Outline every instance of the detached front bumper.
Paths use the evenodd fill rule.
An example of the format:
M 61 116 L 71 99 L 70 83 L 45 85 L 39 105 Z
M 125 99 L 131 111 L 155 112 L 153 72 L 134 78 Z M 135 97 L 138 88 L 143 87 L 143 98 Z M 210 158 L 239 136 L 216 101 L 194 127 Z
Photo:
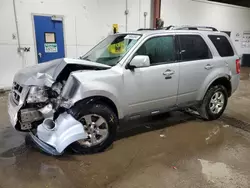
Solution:
M 56 150 L 56 149 L 42 141 L 36 136 L 31 132 L 27 135 L 26 139 L 29 141 L 32 141 L 36 146 L 44 152 L 50 155 L 57 156 L 63 155 L 61 154 L 64 152 L 60 153 Z
M 82 139 L 86 139 L 88 136 L 83 127 L 81 123 L 75 119 L 69 114 L 65 112 L 65 113 L 61 114 L 55 121 L 55 127 L 52 129 L 48 129 L 48 127 L 43 123 L 38 126 L 36 135 L 32 134 L 30 135 L 35 144 L 45 152 L 52 155 L 61 155 L 67 146 L 68 146 L 74 142 L 75 142 Z

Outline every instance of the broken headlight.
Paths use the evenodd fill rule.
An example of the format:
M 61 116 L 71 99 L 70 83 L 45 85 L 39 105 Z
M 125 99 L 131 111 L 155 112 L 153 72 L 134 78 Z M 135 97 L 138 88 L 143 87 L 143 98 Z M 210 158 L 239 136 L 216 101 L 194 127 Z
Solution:
M 30 89 L 26 102 L 27 100 L 27 103 L 35 103 L 46 102 L 48 99 L 48 95 L 46 89 L 44 87 L 32 86 Z

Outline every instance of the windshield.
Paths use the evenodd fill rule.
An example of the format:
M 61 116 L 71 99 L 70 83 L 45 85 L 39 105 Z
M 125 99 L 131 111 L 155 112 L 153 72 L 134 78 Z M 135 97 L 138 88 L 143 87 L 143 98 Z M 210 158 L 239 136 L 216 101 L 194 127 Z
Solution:
M 99 63 L 104 64 L 111 66 L 113 66 L 117 64 L 123 57 L 136 43 L 139 39 L 140 39 L 141 35 L 129 34 L 118 34 L 114 35 L 109 36 L 97 45 L 85 55 L 81 58 L 81 59 Z

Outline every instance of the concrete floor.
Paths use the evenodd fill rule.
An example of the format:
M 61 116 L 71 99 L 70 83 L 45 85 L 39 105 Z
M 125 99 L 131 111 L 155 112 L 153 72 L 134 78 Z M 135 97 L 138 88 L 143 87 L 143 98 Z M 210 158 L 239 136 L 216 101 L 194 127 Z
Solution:
M 100 154 L 80 156 L 67 153 L 63 156 L 58 158 L 47 156 L 32 148 L 24 145 L 24 135 L 13 130 L 8 121 L 6 109 L 6 96 L 0 96 L 0 188 L 82 188 L 89 187 L 136 188 L 195 187 L 215 187 L 224 188 L 249 187 L 250 179 L 250 115 L 249 111 L 250 103 L 250 89 L 249 70 L 244 69 L 239 90 L 234 95 L 230 100 L 227 110 L 221 119 L 213 122 L 205 122 L 188 115 L 176 112 L 172 113 L 170 117 L 164 116 L 134 125 L 128 124 L 129 128 L 134 127 L 133 129 L 123 130 L 118 136 L 117 140 L 109 150 Z

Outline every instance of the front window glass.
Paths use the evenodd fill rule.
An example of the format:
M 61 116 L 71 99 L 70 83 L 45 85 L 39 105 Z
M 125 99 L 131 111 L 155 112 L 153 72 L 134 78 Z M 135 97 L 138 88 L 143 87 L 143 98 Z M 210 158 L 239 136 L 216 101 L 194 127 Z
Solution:
M 136 55 L 145 55 L 149 56 L 151 66 L 152 65 L 161 64 L 165 64 L 170 63 L 175 61 L 175 51 L 174 40 L 173 36 L 161 36 L 159 37 L 155 37 L 148 40 L 142 45 L 136 53 Z
M 85 55 L 81 58 L 81 59 L 99 63 L 108 65 L 113 66 L 117 64 L 123 57 L 137 42 L 140 39 L 141 35 L 129 34 L 117 34 L 115 35 L 110 35 L 91 50 Z

